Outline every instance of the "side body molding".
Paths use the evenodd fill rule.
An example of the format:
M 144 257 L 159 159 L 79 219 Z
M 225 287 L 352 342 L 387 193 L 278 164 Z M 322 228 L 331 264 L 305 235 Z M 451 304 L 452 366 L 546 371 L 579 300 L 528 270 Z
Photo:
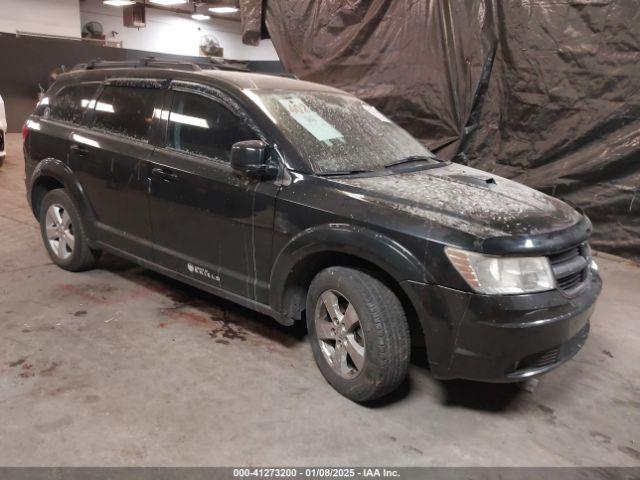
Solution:
M 285 314 L 285 298 L 289 277 L 308 259 L 320 254 L 348 255 L 370 263 L 387 273 L 398 283 L 408 280 L 427 283 L 432 280 L 421 261 L 412 253 L 396 241 L 375 231 L 347 224 L 325 224 L 306 229 L 295 235 L 277 255 L 271 275 L 269 303 L 274 310 Z

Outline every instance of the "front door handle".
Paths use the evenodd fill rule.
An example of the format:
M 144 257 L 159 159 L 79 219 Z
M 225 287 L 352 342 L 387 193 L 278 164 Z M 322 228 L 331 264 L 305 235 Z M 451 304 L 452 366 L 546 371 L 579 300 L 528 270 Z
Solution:
M 161 179 L 168 182 L 174 182 L 178 180 L 178 175 L 174 173 L 170 170 L 163 168 L 152 168 L 152 175 Z
M 77 155 L 81 156 L 85 156 L 89 154 L 89 149 L 85 146 L 77 144 L 75 144 L 70 147 L 71 151 Z

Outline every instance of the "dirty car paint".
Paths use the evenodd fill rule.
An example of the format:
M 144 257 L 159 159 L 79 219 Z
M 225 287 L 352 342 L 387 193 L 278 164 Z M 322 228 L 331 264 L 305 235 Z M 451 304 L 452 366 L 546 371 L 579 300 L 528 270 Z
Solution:
M 471 168 L 452 164 L 443 167 L 415 172 L 376 177 L 358 178 L 346 178 L 334 181 L 355 188 L 372 201 L 426 221 L 439 223 L 469 232 L 483 238 L 505 235 L 538 234 L 564 229 L 576 224 L 583 216 L 561 201 L 518 183 Z

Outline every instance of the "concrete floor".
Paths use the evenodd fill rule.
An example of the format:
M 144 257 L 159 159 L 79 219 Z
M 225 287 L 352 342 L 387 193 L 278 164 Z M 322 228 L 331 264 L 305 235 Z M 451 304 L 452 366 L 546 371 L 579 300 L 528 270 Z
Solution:
M 544 377 L 533 394 L 512 386 L 435 381 L 419 361 L 410 368 L 410 380 L 396 396 L 369 408 L 354 404 L 335 393 L 316 368 L 302 330 L 279 327 L 270 319 L 108 256 L 97 270 L 80 274 L 68 273 L 54 266 L 47 257 L 25 199 L 19 135 L 10 135 L 8 157 L 0 176 L 0 465 L 106 466 L 111 465 L 338 465 L 593 466 L 640 466 L 640 268 L 621 261 L 599 259 L 606 286 L 593 319 L 590 339 L 575 359 Z

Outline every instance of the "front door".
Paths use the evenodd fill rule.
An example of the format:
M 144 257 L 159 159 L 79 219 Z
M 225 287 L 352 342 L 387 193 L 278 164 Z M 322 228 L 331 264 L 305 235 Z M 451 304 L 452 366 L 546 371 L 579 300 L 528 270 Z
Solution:
M 262 181 L 237 177 L 229 163 L 231 146 L 238 141 L 260 138 L 260 134 L 237 114 L 237 110 L 219 97 L 185 89 L 173 89 L 171 96 L 171 110 L 162 113 L 166 126 L 166 147 L 155 151 L 151 159 L 151 219 L 154 236 L 156 262 L 196 281 L 266 303 L 268 293 L 275 200 L 278 187 L 274 180 Z
M 149 215 L 149 189 L 147 167 L 154 148 L 149 142 L 151 126 L 154 121 L 154 109 L 161 110 L 164 89 L 136 85 L 129 81 L 126 86 L 113 82 L 106 85 L 88 115 L 87 126 L 76 129 L 70 136 L 70 166 L 77 176 L 96 216 L 94 226 L 96 239 L 114 248 L 147 260 L 152 260 L 152 236 Z

